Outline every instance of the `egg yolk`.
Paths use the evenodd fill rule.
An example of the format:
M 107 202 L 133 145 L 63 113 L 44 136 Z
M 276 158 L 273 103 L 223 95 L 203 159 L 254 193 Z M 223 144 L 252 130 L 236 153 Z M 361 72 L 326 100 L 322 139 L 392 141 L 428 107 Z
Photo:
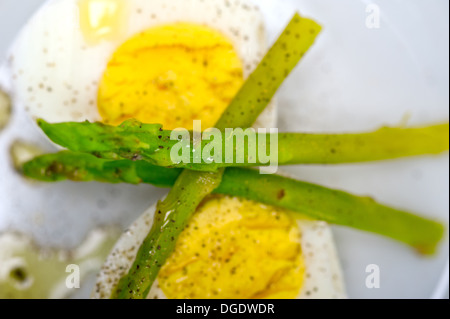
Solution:
M 243 83 L 242 63 L 231 42 L 220 33 L 208 27 L 186 23 L 179 23 L 152 28 L 138 34 L 127 41 L 114 53 L 101 80 L 98 93 L 98 109 L 105 123 L 116 125 L 130 118 L 135 118 L 142 122 L 163 124 L 166 129 L 184 128 L 192 130 L 193 120 L 202 120 L 202 128 L 213 127 Z
M 186 228 L 178 239 L 175 250 L 160 271 L 158 279 L 159 285 L 169 299 L 185 299 L 222 298 L 227 299 L 272 298 L 292 299 L 297 297 L 303 282 L 305 270 L 300 243 L 300 231 L 295 220 L 288 212 L 247 200 L 222 196 L 211 196 L 200 206 Z

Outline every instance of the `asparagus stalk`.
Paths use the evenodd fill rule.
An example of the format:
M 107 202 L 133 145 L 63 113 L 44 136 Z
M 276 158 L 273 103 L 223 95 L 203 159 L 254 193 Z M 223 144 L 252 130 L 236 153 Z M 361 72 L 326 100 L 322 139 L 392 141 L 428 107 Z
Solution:
M 174 162 L 171 157 L 172 149 L 180 141 L 171 139 L 172 131 L 163 130 L 161 125 L 155 124 L 144 124 L 134 120 L 130 120 L 117 127 L 110 126 L 99 123 L 67 123 L 51 124 L 39 119 L 38 123 L 45 133 L 55 142 L 73 151 L 86 152 L 107 159 L 143 159 L 155 165 L 165 167 L 185 168 L 193 170 L 213 172 L 222 167 L 263 166 L 274 164 L 281 165 L 304 164 L 336 164 L 375 161 L 428 154 L 438 154 L 449 149 L 449 123 L 428 126 L 411 128 L 397 127 L 384 127 L 371 133 L 351 134 L 304 134 L 300 133 L 256 134 L 253 146 L 246 143 L 233 143 L 233 135 L 226 135 L 222 132 L 219 144 L 220 149 L 227 150 L 226 144 L 233 145 L 232 163 L 226 159 L 226 155 L 224 151 L 219 161 L 205 161 L 205 156 L 201 159 L 201 163 L 194 163 L 194 144 L 191 138 L 190 143 L 188 162 Z M 259 157 L 260 151 L 258 147 L 265 143 L 264 156 L 271 148 L 271 144 L 274 139 L 278 142 L 276 162 L 263 160 Z M 202 141 L 201 148 L 201 155 L 211 141 Z M 254 147 L 254 152 L 250 152 L 249 147 Z M 237 162 L 238 158 L 245 160 Z
M 383 127 L 373 132 L 358 134 L 340 134 L 336 135 L 310 134 L 280 134 L 279 141 L 280 148 L 279 153 L 280 161 L 283 165 L 300 164 L 332 164 L 366 162 L 429 154 L 439 154 L 449 150 L 449 123 L 409 128 L 401 127 Z
M 423 254 L 432 254 L 443 235 L 443 226 L 437 222 L 427 219 L 393 208 L 382 205 L 367 197 L 359 197 L 337 190 L 329 189 L 316 185 L 276 175 L 260 175 L 257 171 L 244 168 L 227 168 L 219 187 L 215 189 L 214 193 L 240 197 L 287 209 L 312 218 L 335 224 L 371 232 L 398 240 L 411 246 Z M 76 181 L 89 181 L 93 180 L 110 183 L 118 183 L 122 182 L 134 184 L 145 183 L 153 184 L 160 187 L 172 187 L 175 183 L 182 170 L 161 168 L 144 161 L 121 160 L 117 161 L 100 159 L 92 155 L 65 151 L 60 153 L 44 155 L 23 165 L 24 175 L 42 181 L 59 181 L 68 179 Z M 185 196 L 183 192 L 175 195 Z
M 336 190 L 275 175 L 260 175 L 257 171 L 250 169 L 229 168 L 226 172 L 220 187 L 215 190 L 217 193 L 243 197 L 270 205 L 282 207 L 307 216 L 334 224 L 345 226 L 386 236 L 410 245 L 422 254 L 433 254 L 444 233 L 444 226 L 437 222 L 403 211 L 380 204 L 370 197 L 358 197 L 342 191 Z
M 182 172 L 165 200 L 157 205 L 156 217 L 151 230 L 138 252 L 136 259 L 126 276 L 122 277 L 111 297 L 141 299 L 146 297 L 161 267 L 173 251 L 175 246 L 176 240 L 201 201 L 219 185 L 225 169 L 221 169 L 214 173 L 186 170 Z M 218 129 L 222 130 L 228 127 L 250 127 L 270 101 L 279 87 L 314 41 L 321 28 L 314 21 L 303 18 L 296 14 L 276 42 L 244 84 L 216 125 Z
M 144 183 L 165 188 L 172 187 L 182 170 L 180 169 L 172 169 L 155 166 L 146 161 L 116 160 L 107 160 L 98 158 L 90 154 L 67 151 L 63 151 L 55 154 L 46 154 L 35 158 L 22 166 L 22 171 L 25 176 L 44 182 L 54 182 L 68 180 L 79 182 L 84 182 L 95 181 L 114 184 L 118 183 L 139 184 Z

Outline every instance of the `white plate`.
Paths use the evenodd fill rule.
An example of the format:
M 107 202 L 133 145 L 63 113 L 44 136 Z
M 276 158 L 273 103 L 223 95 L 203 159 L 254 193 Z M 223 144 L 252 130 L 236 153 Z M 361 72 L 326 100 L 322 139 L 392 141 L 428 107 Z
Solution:
M 448 2 L 436 0 L 424 2 L 419 0 L 376 1 L 382 11 L 380 29 L 366 28 L 366 8 L 370 1 L 335 0 L 257 0 L 265 14 L 272 41 L 287 21 L 295 8 L 319 21 L 324 27 L 323 33 L 313 49 L 279 92 L 280 117 L 279 126 L 281 131 L 335 132 L 368 130 L 387 124 L 399 124 L 407 114 L 411 125 L 448 120 L 449 93 L 448 52 Z M 8 150 L 12 140 L 19 139 L 30 141 L 51 149 L 51 145 L 40 137 L 29 123 L 23 111 L 15 110 L 12 122 L 0 135 L 0 231 L 15 229 L 28 232 L 41 244 L 73 247 L 80 243 L 88 231 L 97 225 L 116 224 L 126 227 L 165 192 L 148 185 L 142 186 L 62 183 L 50 185 L 25 183 L 11 168 Z M 348 293 L 351 298 L 419 298 L 444 297 L 448 286 L 448 235 L 441 246 L 438 255 L 432 258 L 421 258 L 407 247 L 387 239 L 341 227 L 335 227 L 335 235 L 345 275 Z M 381 202 L 442 220 L 448 225 L 449 199 L 449 168 L 448 155 L 435 158 L 419 158 L 372 164 L 331 167 L 290 167 L 286 169 L 288 173 L 301 179 L 363 195 L 369 194 Z M 41 4 L 40 0 L 0 0 L 0 58 L 28 16 Z M 368 264 L 377 264 L 381 270 L 380 289 L 368 289 L 365 284 L 366 268 Z

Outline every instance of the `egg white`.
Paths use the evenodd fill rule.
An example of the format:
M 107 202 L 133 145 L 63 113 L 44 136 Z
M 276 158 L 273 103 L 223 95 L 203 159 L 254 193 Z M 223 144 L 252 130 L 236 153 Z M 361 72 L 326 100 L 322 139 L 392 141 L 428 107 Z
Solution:
M 33 118 L 43 118 L 51 122 L 101 120 L 96 106 L 98 83 L 112 54 L 127 39 L 138 33 L 155 26 L 179 22 L 188 22 L 208 26 L 221 32 L 231 40 L 243 62 L 245 76 L 249 75 L 262 58 L 266 50 L 266 40 L 263 19 L 259 11 L 250 1 L 244 0 L 233 1 L 219 0 L 173 0 L 169 2 L 164 0 L 127 0 L 128 21 L 123 36 L 111 41 L 103 41 L 92 45 L 86 40 L 80 27 L 77 0 L 49 0 L 42 7 L 24 27 L 9 51 L 8 68 L 14 105 L 24 107 Z M 273 103 L 264 113 L 261 118 L 276 120 Z

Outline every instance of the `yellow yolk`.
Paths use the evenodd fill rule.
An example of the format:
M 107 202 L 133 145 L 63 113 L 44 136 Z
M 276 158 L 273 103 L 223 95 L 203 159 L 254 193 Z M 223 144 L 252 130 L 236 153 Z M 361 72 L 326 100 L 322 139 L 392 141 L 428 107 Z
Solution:
M 125 33 L 128 14 L 127 0 L 79 0 L 78 4 L 79 10 L 79 20 L 80 28 L 86 41 L 90 44 L 95 44 L 103 40 L 117 40 L 123 37 Z
M 229 103 L 243 84 L 242 63 L 231 42 L 220 33 L 207 27 L 184 23 L 178 23 L 150 29 L 135 36 L 123 44 L 114 54 L 108 65 L 100 84 L 98 95 L 98 108 L 104 122 L 116 125 L 130 118 L 135 118 L 142 122 L 163 124 L 166 129 L 184 128 L 192 130 L 193 120 L 201 120 L 204 129 L 214 126 Z
M 174 252 L 161 269 L 158 279 L 160 286 L 167 298 L 174 299 L 192 298 L 194 299 L 205 298 L 245 299 L 252 298 L 297 298 L 302 285 L 305 271 L 300 242 L 300 231 L 295 220 L 286 211 L 246 200 L 220 196 L 211 196 L 200 206 L 190 222 L 179 238 Z

